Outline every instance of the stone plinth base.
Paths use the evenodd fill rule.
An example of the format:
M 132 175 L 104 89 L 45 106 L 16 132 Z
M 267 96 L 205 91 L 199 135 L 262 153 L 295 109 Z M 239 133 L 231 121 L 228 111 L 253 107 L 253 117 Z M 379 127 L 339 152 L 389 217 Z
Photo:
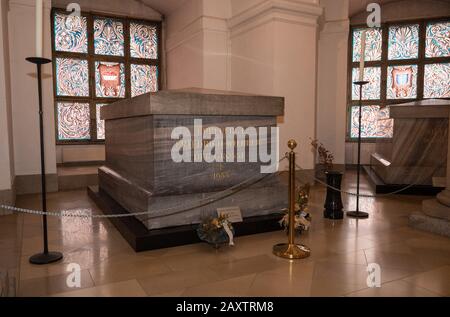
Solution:
M 282 213 L 282 210 L 288 207 L 288 195 L 287 184 L 278 176 L 269 176 L 265 179 L 254 183 L 244 189 L 233 192 L 228 192 L 227 195 L 216 201 L 193 208 L 182 210 L 182 205 L 189 206 L 196 206 L 198 202 L 221 193 L 217 192 L 196 193 L 180 195 L 154 195 L 141 187 L 137 184 L 107 168 L 103 167 L 99 169 L 99 187 L 130 213 L 152 211 L 150 215 L 137 217 L 149 230 L 188 225 L 198 225 L 204 217 L 211 215 L 217 215 L 216 210 L 220 207 L 231 207 L 236 206 L 240 207 L 243 218 L 263 216 Z M 176 208 L 172 211 L 173 206 L 179 206 L 179 212 Z
M 172 247 L 201 242 L 196 232 L 197 226 L 189 224 L 187 225 L 162 229 L 148 230 L 143 223 L 134 217 L 114 217 L 108 219 L 116 228 L 130 245 L 136 252 Z M 241 236 L 281 230 L 283 230 L 278 221 L 282 218 L 282 214 L 273 214 L 264 216 L 245 218 L 243 222 L 233 224 L 235 232 L 235 236 Z M 106 193 L 95 186 L 88 187 L 88 194 L 104 213 L 110 215 L 127 213 L 128 212 Z
M 409 221 L 410 226 L 417 229 L 422 230 L 441 235 L 448 237 L 450 237 L 450 221 L 443 219 L 431 217 L 426 215 L 422 213 L 415 213 L 410 216 Z

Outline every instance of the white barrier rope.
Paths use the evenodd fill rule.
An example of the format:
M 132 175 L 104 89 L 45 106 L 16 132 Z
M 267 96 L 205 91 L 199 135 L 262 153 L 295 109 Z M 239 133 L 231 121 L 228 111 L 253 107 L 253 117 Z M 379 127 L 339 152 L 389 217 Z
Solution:
M 258 175 L 250 178 L 240 183 L 222 191 L 201 199 L 195 204 L 187 207 L 183 204 L 176 205 L 165 209 L 131 213 L 119 214 L 92 214 L 92 212 L 84 209 L 74 210 L 65 210 L 58 212 L 47 212 L 5 205 L 0 205 L 0 209 L 15 212 L 27 214 L 43 216 L 44 215 L 56 217 L 81 218 L 116 218 L 149 216 L 142 220 L 148 220 L 167 217 L 182 213 L 190 210 L 206 206 L 223 199 L 245 189 L 251 185 L 261 181 L 266 178 L 281 174 L 283 172 L 278 172 L 270 174 L 266 174 L 262 177 Z M 384 194 L 369 195 L 367 194 L 359 194 L 359 197 L 372 198 L 391 196 L 402 192 L 418 184 L 418 181 L 396 191 Z M 357 193 L 345 191 L 327 184 L 327 183 L 313 176 L 307 175 L 306 176 L 326 187 L 346 195 L 354 196 L 358 196 Z M 300 170 L 306 170 L 297 164 L 294 165 Z M 278 161 L 281 162 L 287 158 L 287 152 L 286 155 Z M 158 212 L 159 215 L 150 215 Z M 435 171 L 440 167 L 439 165 Z
M 352 192 L 348 192 L 337 188 L 327 184 L 327 183 L 319 179 L 314 176 L 306 175 L 306 177 L 309 177 L 322 185 L 346 195 L 363 197 L 368 198 L 374 198 L 385 197 L 397 194 L 407 190 L 408 189 L 419 184 L 422 180 L 418 180 L 398 190 L 391 192 L 383 194 L 377 194 L 373 195 L 365 194 L 359 194 Z M 305 170 L 297 164 L 295 164 L 298 169 L 301 170 Z M 434 174 L 441 166 L 439 166 L 430 174 Z M 425 176 L 424 179 L 426 178 Z
M 83 218 L 113 218 L 138 217 L 148 215 L 150 215 L 142 220 L 148 220 L 158 218 L 164 218 L 185 212 L 197 208 L 206 206 L 225 198 L 245 189 L 251 185 L 259 182 L 266 178 L 275 176 L 280 174 L 283 172 L 278 172 L 270 174 L 265 174 L 264 176 L 256 175 L 242 182 L 222 191 L 201 199 L 193 205 L 186 207 L 185 204 L 180 204 L 164 209 L 122 214 L 94 214 L 90 211 L 81 209 L 77 210 L 65 210 L 58 212 L 47 212 L 5 205 L 0 205 L 0 208 L 8 211 L 41 216 L 45 215 L 54 217 Z M 288 158 L 285 156 L 279 160 L 279 163 Z M 150 216 L 156 212 L 163 215 L 156 215 Z

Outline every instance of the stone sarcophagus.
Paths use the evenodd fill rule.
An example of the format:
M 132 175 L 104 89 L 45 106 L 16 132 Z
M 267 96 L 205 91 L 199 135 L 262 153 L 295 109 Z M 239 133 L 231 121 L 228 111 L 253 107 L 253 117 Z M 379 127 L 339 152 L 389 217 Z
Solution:
M 448 127 L 450 104 L 447 100 L 436 100 L 432 99 L 390 106 L 390 118 L 394 119 L 394 133 L 392 139 L 378 141 L 376 145 L 376 151 L 371 157 L 371 169 L 376 175 L 377 192 L 389 192 L 403 188 L 408 185 L 412 189 L 404 193 L 416 194 L 433 193 L 441 191 L 435 180 L 445 176 L 448 140 Z
M 275 163 L 278 151 L 276 133 L 277 117 L 284 114 L 284 99 L 279 97 L 253 96 L 226 92 L 191 89 L 189 90 L 163 91 L 147 94 L 135 98 L 117 102 L 102 108 L 101 117 L 105 120 L 106 142 L 106 163 L 99 170 L 99 188 L 129 212 L 149 212 L 137 217 L 149 230 L 198 224 L 204 216 L 214 214 L 219 207 L 240 207 L 243 218 L 275 214 L 287 207 L 287 189 L 276 173 L 262 173 L 262 167 Z M 231 130 L 244 132 L 244 138 L 234 137 Z M 259 159 L 263 153 L 266 161 Z

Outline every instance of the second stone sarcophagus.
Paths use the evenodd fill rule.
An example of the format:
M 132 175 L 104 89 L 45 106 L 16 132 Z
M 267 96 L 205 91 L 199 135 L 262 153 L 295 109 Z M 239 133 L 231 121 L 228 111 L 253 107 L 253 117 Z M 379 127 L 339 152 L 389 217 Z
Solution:
M 277 116 L 282 116 L 284 112 L 284 99 L 279 97 L 254 96 L 225 92 L 191 89 L 192 90 L 161 91 L 114 103 L 103 108 L 101 116 L 105 120 L 106 134 L 106 164 L 99 169 L 99 189 L 110 196 L 130 213 L 141 212 L 148 212 L 148 214 L 136 217 L 149 229 L 155 229 L 195 224 L 199 223 L 203 217 L 214 213 L 217 208 L 236 206 L 240 207 L 244 218 L 279 213 L 287 206 L 287 188 L 276 174 L 261 174 L 261 160 L 249 162 L 251 151 L 260 150 L 262 143 L 266 145 L 267 154 L 278 151 L 271 131 L 277 124 Z M 229 127 L 235 128 L 239 127 L 246 131 L 263 131 L 265 127 L 269 134 L 264 140 L 259 133 L 256 140 L 248 136 L 231 144 L 225 138 Z M 204 138 L 205 133 L 213 131 L 220 134 L 217 130 L 222 131 L 224 141 L 222 145 L 223 153 L 217 153 L 218 146 L 213 153 L 216 160 L 209 162 L 202 152 L 216 135 L 210 132 L 211 139 Z M 181 137 L 177 139 L 176 129 L 190 133 L 191 137 L 184 140 L 183 149 L 179 149 Z M 174 159 L 174 152 L 191 158 L 180 162 Z M 239 146 L 245 149 L 244 157 L 239 158 Z M 236 186 L 240 188 L 227 195 L 226 191 Z M 184 151 L 188 145 L 193 150 L 188 155 Z M 234 159 L 230 161 L 231 146 Z M 205 204 L 196 204 L 205 200 L 209 201 Z

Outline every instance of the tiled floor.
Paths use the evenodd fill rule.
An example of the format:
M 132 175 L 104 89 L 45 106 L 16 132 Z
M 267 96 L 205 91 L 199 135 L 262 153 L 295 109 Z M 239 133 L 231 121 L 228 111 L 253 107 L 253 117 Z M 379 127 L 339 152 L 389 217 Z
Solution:
M 236 247 L 224 247 L 217 251 L 204 244 L 197 244 L 140 253 L 135 253 L 107 220 L 58 219 L 53 217 L 49 219 L 50 248 L 64 252 L 63 262 L 46 266 L 34 266 L 28 263 L 28 256 L 41 250 L 41 227 L 40 218 L 32 215 L 20 216 L 23 232 L 23 238 L 20 257 L 20 278 L 18 295 L 23 296 L 364 296 L 450 296 L 450 239 L 412 229 L 407 224 L 409 213 L 420 210 L 420 202 L 425 197 L 403 196 L 376 198 L 362 198 L 362 209 L 370 213 L 370 218 L 366 220 L 345 219 L 340 221 L 325 220 L 322 216 L 322 206 L 326 190 L 319 186 L 312 188 L 310 208 L 313 218 L 311 230 L 297 239 L 312 249 L 311 258 L 291 262 L 273 256 L 271 252 L 273 244 L 286 241 L 286 235 L 283 231 L 236 238 Z M 84 208 L 99 212 L 84 190 L 49 194 L 49 210 Z M 78 263 L 82 270 L 81 289 L 72 289 L 67 286 L 68 268 L 69 263 Z M 367 263 L 378 263 L 381 268 L 381 288 L 367 288 Z M 39 198 L 35 195 L 18 197 L 18 206 L 28 208 L 39 208 Z M 344 189 L 355 191 L 354 173 L 347 173 L 344 182 Z M 354 208 L 354 198 L 343 196 L 346 208 Z M 4 228 L 8 228 L 7 222 L 12 216 L 0 218 Z M 368 185 L 363 185 L 363 192 L 370 193 Z M 1 252 L 8 247 L 0 244 Z

